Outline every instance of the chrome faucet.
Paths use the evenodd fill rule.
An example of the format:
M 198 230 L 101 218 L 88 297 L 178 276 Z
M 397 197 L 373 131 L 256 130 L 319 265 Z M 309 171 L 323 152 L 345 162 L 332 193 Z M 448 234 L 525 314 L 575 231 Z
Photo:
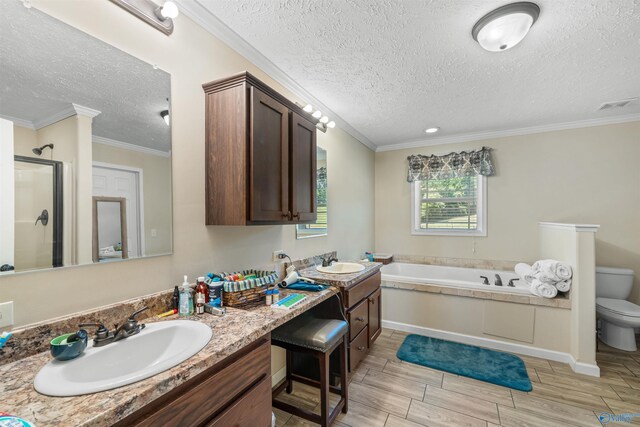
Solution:
M 142 312 L 148 309 L 148 307 L 144 307 L 131 314 L 127 320 L 120 326 L 116 325 L 114 331 L 109 331 L 103 324 L 98 322 L 92 323 L 85 323 L 78 325 L 81 327 L 92 326 L 97 328 L 93 341 L 94 347 L 100 347 L 127 338 L 140 332 L 145 326 L 145 324 L 139 324 L 135 317 Z
M 327 257 L 329 258 L 321 258 L 322 260 L 322 266 L 325 267 L 329 267 L 333 261 L 338 262 L 338 259 L 332 256 Z
M 495 285 L 498 286 L 503 286 L 502 280 L 499 274 L 495 274 Z

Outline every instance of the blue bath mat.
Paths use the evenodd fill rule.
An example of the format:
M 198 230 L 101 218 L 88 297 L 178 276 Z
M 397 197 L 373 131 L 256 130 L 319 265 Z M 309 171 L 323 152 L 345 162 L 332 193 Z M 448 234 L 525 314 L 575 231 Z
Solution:
M 397 353 L 397 357 L 404 361 L 440 370 L 523 391 L 532 391 L 532 386 L 524 362 L 515 355 L 483 348 L 434 338 L 412 334 L 407 336 Z

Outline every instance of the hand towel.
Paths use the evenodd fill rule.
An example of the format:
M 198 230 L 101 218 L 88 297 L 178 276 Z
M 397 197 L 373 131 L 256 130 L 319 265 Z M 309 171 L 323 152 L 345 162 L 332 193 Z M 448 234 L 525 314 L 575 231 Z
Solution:
M 550 284 L 542 282 L 536 279 L 534 279 L 531 284 L 530 290 L 534 295 L 546 298 L 553 298 L 558 294 L 558 289 L 554 286 Z
M 572 271 L 571 266 L 561 262 L 554 260 L 540 260 L 533 264 L 532 269 L 536 272 L 542 272 L 545 276 L 558 281 L 562 281 L 570 279 L 572 276 Z
M 279 285 L 281 288 L 285 288 L 289 290 L 296 290 L 305 291 L 318 292 L 326 289 L 330 286 L 321 284 L 312 284 L 302 281 L 298 281 L 298 282 L 290 284 L 286 286 L 282 286 L 284 282 Z
M 567 292 L 570 290 L 572 281 L 571 279 L 567 279 L 569 280 L 558 282 L 555 285 L 555 287 L 561 292 Z

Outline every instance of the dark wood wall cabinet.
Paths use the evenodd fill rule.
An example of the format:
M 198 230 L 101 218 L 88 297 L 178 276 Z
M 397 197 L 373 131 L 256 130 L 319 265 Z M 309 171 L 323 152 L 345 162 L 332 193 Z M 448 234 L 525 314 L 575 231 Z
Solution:
M 119 427 L 161 426 L 166 427 L 176 426 L 267 427 L 271 425 L 271 403 L 270 334 L 246 347 L 147 405 L 115 424 Z
M 246 225 L 307 223 L 316 221 L 316 120 L 298 106 L 247 72 L 243 73 L 202 85 L 206 95 L 206 225 Z

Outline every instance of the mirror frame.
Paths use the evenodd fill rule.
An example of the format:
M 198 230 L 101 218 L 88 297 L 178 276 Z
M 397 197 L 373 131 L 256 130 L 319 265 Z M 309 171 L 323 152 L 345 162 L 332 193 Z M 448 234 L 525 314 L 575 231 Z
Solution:
M 114 202 L 120 204 L 120 217 L 121 233 L 122 259 L 128 259 L 128 255 L 127 238 L 128 238 L 126 216 L 126 198 L 116 197 L 93 196 L 93 254 L 93 263 L 99 263 L 98 216 L 98 202 Z

